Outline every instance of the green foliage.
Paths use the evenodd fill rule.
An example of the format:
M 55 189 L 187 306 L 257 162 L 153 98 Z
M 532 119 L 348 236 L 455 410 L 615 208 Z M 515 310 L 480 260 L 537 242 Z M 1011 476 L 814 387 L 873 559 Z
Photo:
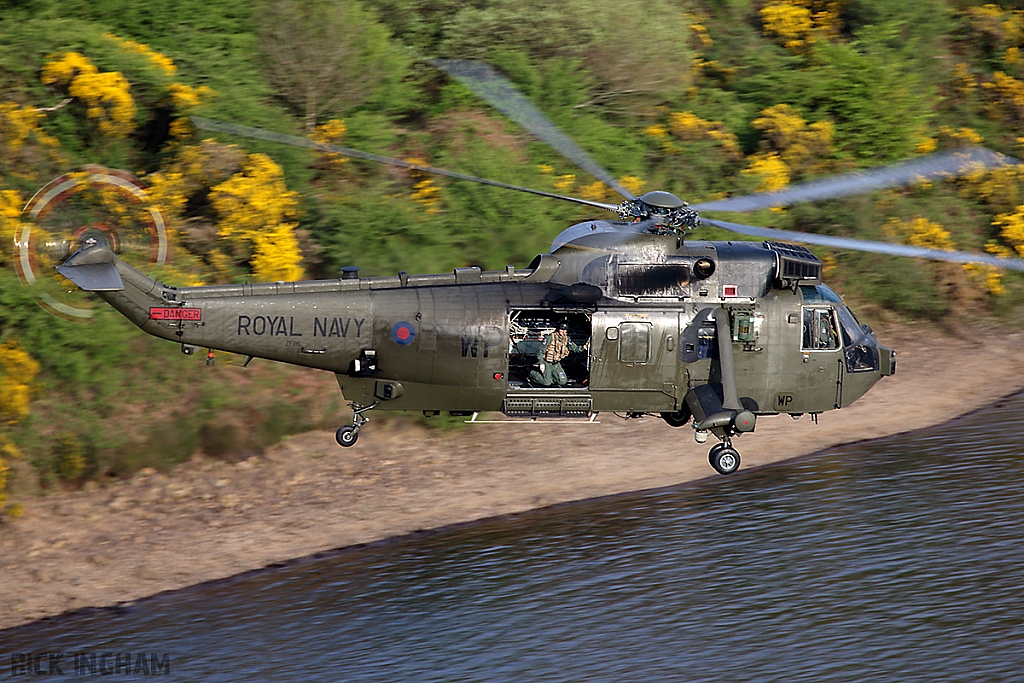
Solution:
M 54 448 L 55 464 L 55 470 L 58 477 L 65 480 L 76 479 L 85 469 L 86 462 L 83 445 L 77 436 L 72 432 L 65 431 L 59 434 Z
M 81 50 L 100 70 L 124 73 L 137 107 L 135 130 L 127 140 L 98 135 L 78 102 L 47 114 L 39 125 L 60 141 L 60 153 L 0 177 L 0 189 L 17 189 L 27 198 L 46 180 L 91 162 L 148 173 L 167 170 L 181 146 L 169 134 L 168 75 L 143 54 L 122 48 L 106 34 L 144 43 L 175 61 L 177 83 L 215 90 L 197 112 L 205 116 L 302 136 L 308 125 L 306 104 L 268 62 L 269 13 L 303 6 L 322 19 L 292 36 L 315 36 L 334 20 L 335 35 L 351 40 L 359 57 L 325 76 L 351 90 L 312 118 L 344 118 L 346 146 L 530 187 L 573 194 L 601 191 L 583 171 L 519 129 L 424 61 L 432 57 L 486 59 L 508 75 L 540 109 L 615 177 L 630 176 L 693 201 L 752 191 L 758 180 L 743 172 L 766 140 L 754 122 L 769 107 L 788 103 L 807 121 L 834 125 L 833 153 L 805 173 L 864 167 L 913 155 L 940 127 L 973 129 L 992 146 L 1019 156 L 1012 117 L 998 115 L 989 83 L 998 69 L 1020 80 L 1024 63 L 1014 61 L 1015 34 L 996 20 L 978 23 L 970 2 L 851 0 L 841 3 L 839 34 L 819 38 L 797 55 L 762 32 L 761 3 L 652 0 L 484 0 L 397 0 L 248 4 L 219 0 L 143 3 L 124 0 L 37 0 L 0 4 L 0 101 L 31 107 L 54 107 L 63 93 L 40 82 L 40 70 L 54 55 Z M 31 414 L 10 433 L 47 479 L 127 475 L 146 465 L 166 471 L 198 449 L 216 457 L 235 459 L 274 443 L 288 433 L 334 422 L 342 410 L 337 396 L 323 409 L 304 395 L 284 399 L 271 388 L 286 375 L 268 370 L 241 396 L 230 378 L 176 352 L 175 346 L 145 336 L 94 297 L 96 319 L 87 327 L 53 319 L 7 267 L 0 271 L 0 342 L 14 336 L 43 365 Z M 341 265 L 360 265 L 364 275 L 444 271 L 461 266 L 524 266 L 570 223 L 604 215 L 575 205 L 348 160 L 338 172 L 326 170 L 309 150 L 216 134 L 242 154 L 265 153 L 283 168 L 288 189 L 298 194 L 297 234 L 308 274 L 331 277 Z M 926 219 L 942 225 L 958 248 L 979 250 L 1001 233 L 991 225 L 994 214 L 1013 210 L 1021 179 L 1010 179 L 998 202 L 969 181 L 732 217 L 741 222 L 870 239 L 900 240 L 885 230 L 890 220 Z M 828 280 L 856 303 L 910 317 L 939 318 L 967 303 L 1009 317 L 1024 300 L 1024 276 L 1005 274 L 1006 294 L 991 295 L 957 267 L 816 249 L 837 262 Z M 689 112 L 739 140 L 731 152 L 718 138 L 670 135 L 672 114 Z M 81 460 L 66 458 L 62 432 L 78 439 Z M 194 215 L 202 214 L 205 190 L 189 198 Z M 731 234 L 701 227 L 699 237 L 734 239 Z M 199 259 L 181 249 L 176 259 Z M 238 267 L 227 276 L 249 277 Z

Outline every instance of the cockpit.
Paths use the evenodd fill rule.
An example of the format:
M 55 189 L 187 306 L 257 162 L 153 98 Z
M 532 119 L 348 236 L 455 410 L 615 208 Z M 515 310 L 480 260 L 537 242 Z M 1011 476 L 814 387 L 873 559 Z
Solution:
M 880 357 L 878 344 L 869 326 L 861 324 L 852 311 L 845 305 L 840 297 L 826 285 L 800 286 L 803 297 L 803 327 L 802 350 L 809 351 L 843 350 L 847 373 L 879 371 Z

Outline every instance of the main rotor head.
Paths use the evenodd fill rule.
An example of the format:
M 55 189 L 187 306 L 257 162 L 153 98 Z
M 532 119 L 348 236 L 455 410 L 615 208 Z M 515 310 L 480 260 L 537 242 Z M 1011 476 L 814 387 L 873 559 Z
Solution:
M 650 232 L 657 233 L 677 232 L 694 229 L 700 225 L 700 217 L 697 211 L 691 208 L 688 203 L 680 199 L 675 195 L 665 191 L 655 190 L 633 199 L 626 199 L 617 207 L 617 211 L 622 219 L 630 222 L 651 221 L 651 225 L 646 229 Z

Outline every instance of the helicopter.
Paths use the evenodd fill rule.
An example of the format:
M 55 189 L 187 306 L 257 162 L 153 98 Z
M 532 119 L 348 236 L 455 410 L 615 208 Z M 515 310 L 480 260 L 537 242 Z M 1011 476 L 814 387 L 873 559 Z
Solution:
M 896 165 L 804 184 L 781 192 L 757 194 L 692 205 L 660 189 L 635 197 L 552 123 L 490 65 L 462 60 L 433 60 L 434 65 L 625 197 L 616 205 L 556 194 L 254 128 L 193 117 L 198 129 L 286 143 L 577 203 L 619 215 L 573 224 L 554 239 L 549 253 L 538 255 L 527 267 L 490 271 L 470 266 L 442 274 L 360 277 L 356 267 L 343 268 L 341 277 L 328 280 L 180 287 L 160 283 L 123 262 L 103 235 L 91 235 L 57 270 L 81 289 L 95 293 L 147 333 L 177 343 L 186 355 L 205 348 L 272 360 L 333 372 L 354 416 L 335 433 L 340 446 L 353 447 L 373 408 L 475 417 L 483 411 L 498 411 L 514 419 L 560 418 L 590 420 L 607 411 L 633 418 L 653 413 L 674 427 L 690 425 L 698 443 L 716 436 L 708 461 L 720 475 L 736 472 L 741 460 L 732 440 L 754 430 L 759 416 L 811 414 L 849 406 L 882 378 L 896 373 L 896 351 L 883 345 L 822 280 L 822 261 L 800 243 L 1024 270 L 1024 260 L 769 229 L 702 217 L 701 211 L 745 211 L 849 195 L 1016 163 L 1016 159 L 976 147 L 935 154 Z M 567 330 L 565 347 L 578 350 L 559 359 L 560 381 L 552 382 L 540 372 L 559 328 Z M 685 240 L 685 233 L 703 222 L 764 241 Z

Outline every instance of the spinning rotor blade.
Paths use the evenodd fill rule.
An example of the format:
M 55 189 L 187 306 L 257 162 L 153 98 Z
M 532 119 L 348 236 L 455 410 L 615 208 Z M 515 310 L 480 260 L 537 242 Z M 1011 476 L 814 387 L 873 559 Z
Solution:
M 457 80 L 486 102 L 627 199 L 635 199 L 633 195 L 619 184 L 609 172 L 595 162 L 579 147 L 559 130 L 548 118 L 517 90 L 511 82 L 486 63 L 467 60 L 433 59 L 431 63 Z
M 591 206 L 611 211 L 616 211 L 617 205 L 567 196 L 509 184 L 438 168 L 330 144 L 319 143 L 299 137 L 236 124 L 231 124 L 201 117 L 194 116 L 190 118 L 196 127 L 205 130 L 282 143 L 327 152 L 337 153 L 347 156 L 385 164 L 473 182 Z
M 729 211 L 744 212 L 767 208 L 848 196 L 888 188 L 908 185 L 934 179 L 944 179 L 998 167 L 1017 164 L 1020 160 L 980 147 L 967 147 L 930 155 L 893 165 L 879 167 L 801 184 L 780 192 L 762 193 L 692 205 L 693 209 L 700 211 Z
M 960 263 L 978 263 L 1004 269 L 1024 271 L 1024 258 L 1002 258 L 989 255 L 957 251 L 950 251 L 887 243 L 751 226 L 701 217 L 702 222 L 740 234 L 776 240 L 797 242 L 842 249 L 901 256 L 905 256 Z

